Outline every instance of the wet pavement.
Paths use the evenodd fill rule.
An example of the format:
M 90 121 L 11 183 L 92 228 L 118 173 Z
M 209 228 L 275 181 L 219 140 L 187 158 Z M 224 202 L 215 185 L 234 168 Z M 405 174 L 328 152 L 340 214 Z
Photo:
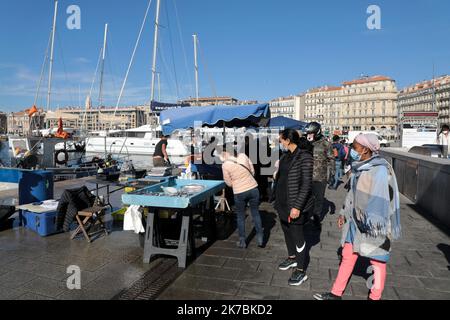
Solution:
M 138 235 L 117 229 L 107 237 L 102 237 L 90 244 L 81 238 L 71 241 L 68 234 L 61 234 L 45 238 L 23 228 L 0 232 L 0 299 L 88 299 L 111 299 L 130 288 L 143 283 L 142 278 L 151 278 L 153 270 L 161 269 L 161 259 L 156 259 L 149 265 L 142 263 L 142 250 Z M 226 241 L 217 241 L 204 252 L 166 289 L 159 295 L 159 299 L 170 300 L 224 299 L 231 300 L 261 299 L 310 300 L 315 293 L 329 290 L 337 273 L 339 263 L 338 252 L 340 233 L 336 225 L 337 215 L 328 215 L 324 218 L 322 231 L 318 232 L 311 226 L 306 227 L 308 243 L 311 248 L 308 270 L 309 280 L 300 287 L 289 287 L 287 282 L 291 272 L 278 271 L 277 266 L 287 255 L 282 232 L 275 213 L 269 204 L 262 204 L 261 209 L 265 226 L 269 236 L 266 248 L 262 249 L 255 246 L 255 238 L 251 239 L 248 250 L 237 249 L 236 244 L 238 238 L 235 231 Z M 402 221 L 404 232 L 402 240 L 394 243 L 392 260 L 388 265 L 388 275 L 384 299 L 450 299 L 450 238 L 447 230 L 438 229 L 439 223 L 418 213 L 406 198 L 402 198 Z M 345 299 L 367 299 L 367 261 L 360 260 L 345 294 Z M 67 284 L 69 266 L 78 266 L 81 270 L 81 290 L 69 290 Z M 342 188 L 338 191 L 327 191 L 327 198 L 337 209 L 341 207 L 345 193 Z M 82 185 L 83 180 L 72 180 L 57 185 L 55 191 L 57 197 L 64 189 Z M 112 198 L 114 206 L 120 205 L 120 192 Z M 252 220 L 249 216 L 247 223 L 249 233 Z
M 304 228 L 310 249 L 310 259 L 307 271 L 310 280 L 298 287 L 289 287 L 288 282 L 290 271 L 278 271 L 278 264 L 288 256 L 280 224 L 270 205 L 265 204 L 261 207 L 265 227 L 270 229 L 270 236 L 266 249 L 257 248 L 253 237 L 247 250 L 235 248 L 238 237 L 235 232 L 227 241 L 218 241 L 190 266 L 159 298 L 167 300 L 179 299 L 183 300 L 210 299 L 242 300 L 251 299 L 312 300 L 313 294 L 329 291 L 337 275 L 339 260 L 337 252 L 341 235 L 336 223 L 337 215 L 327 215 L 324 220 L 321 233 L 310 225 Z M 450 299 L 450 238 L 447 230 L 441 230 L 435 226 L 439 223 L 420 215 L 406 198 L 402 197 L 402 223 L 404 231 L 403 238 L 393 244 L 392 258 L 388 266 L 388 275 L 383 299 L 389 300 L 426 299 Z M 363 300 L 368 298 L 367 274 L 368 260 L 360 259 L 345 293 L 344 299 Z M 337 191 L 327 191 L 327 198 L 338 210 L 342 206 L 345 192 L 342 188 Z M 251 228 L 251 218 L 247 217 L 247 233 Z

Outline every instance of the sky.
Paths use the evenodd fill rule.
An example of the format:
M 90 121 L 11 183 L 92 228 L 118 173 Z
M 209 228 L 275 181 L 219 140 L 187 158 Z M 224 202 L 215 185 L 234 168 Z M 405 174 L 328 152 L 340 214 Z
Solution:
M 386 75 L 396 80 L 399 89 L 422 80 L 433 78 L 433 64 L 436 76 L 450 73 L 450 1 L 446 0 L 326 0 L 161 0 L 161 27 L 157 68 L 161 78 L 161 101 L 172 102 L 195 95 L 193 42 L 192 33 L 199 35 L 199 80 L 201 96 L 232 96 L 242 100 L 257 100 L 263 102 L 281 96 L 293 95 L 321 85 L 334 85 L 366 75 Z M 82 105 L 92 88 L 93 106 L 99 105 L 99 73 L 95 73 L 103 40 L 104 24 L 109 23 L 108 45 L 104 69 L 103 105 L 113 106 L 117 104 L 119 94 L 149 0 L 60 0 L 55 42 L 51 108 Z M 37 90 L 52 25 L 54 0 L 0 0 L 0 111 L 16 111 L 32 107 L 37 94 L 37 106 L 46 107 L 48 68 L 46 64 L 39 94 Z M 148 17 L 120 105 L 141 105 L 150 101 L 151 71 L 156 0 L 152 0 Z M 66 11 L 70 5 L 78 5 L 81 11 L 81 30 L 68 30 L 66 23 L 70 15 Z M 369 30 L 367 25 L 369 5 L 378 5 L 381 11 L 381 30 Z M 159 100 L 158 86 L 155 93 Z

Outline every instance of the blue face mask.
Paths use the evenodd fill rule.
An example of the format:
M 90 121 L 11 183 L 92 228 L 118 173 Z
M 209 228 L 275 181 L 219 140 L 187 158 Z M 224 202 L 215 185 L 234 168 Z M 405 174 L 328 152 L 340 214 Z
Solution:
M 361 155 L 353 149 L 351 149 L 350 155 L 352 160 L 357 161 L 357 162 L 361 161 Z

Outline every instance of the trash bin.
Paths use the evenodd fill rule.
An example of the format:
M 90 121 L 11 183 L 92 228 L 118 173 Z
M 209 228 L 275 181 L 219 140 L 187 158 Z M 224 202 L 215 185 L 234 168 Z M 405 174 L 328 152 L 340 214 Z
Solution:
M 22 175 L 19 184 L 19 205 L 29 204 L 31 203 L 40 202 L 53 199 L 54 195 L 54 190 L 53 173 L 48 171 L 36 170 L 31 171 L 22 171 Z

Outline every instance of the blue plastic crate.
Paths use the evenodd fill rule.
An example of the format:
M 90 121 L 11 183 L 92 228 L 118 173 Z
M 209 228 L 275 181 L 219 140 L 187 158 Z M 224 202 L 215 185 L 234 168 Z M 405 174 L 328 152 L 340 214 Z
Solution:
M 58 213 L 55 211 L 44 213 L 36 213 L 28 211 L 22 211 L 23 225 L 28 229 L 37 232 L 40 236 L 44 237 L 62 232 L 62 230 L 57 230 L 57 219 Z

